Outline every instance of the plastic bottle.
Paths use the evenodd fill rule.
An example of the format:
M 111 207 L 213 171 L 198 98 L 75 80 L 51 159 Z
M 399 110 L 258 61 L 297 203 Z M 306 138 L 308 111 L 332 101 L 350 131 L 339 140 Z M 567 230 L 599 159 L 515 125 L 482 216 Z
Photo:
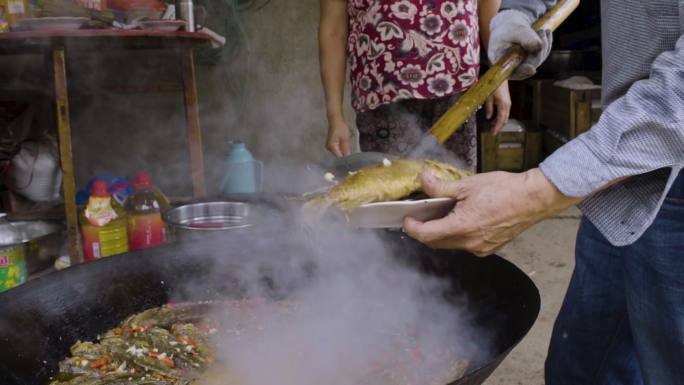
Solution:
M 27 273 L 22 233 L 8 222 L 4 218 L 6 214 L 0 212 L 0 292 L 8 290 L 25 282 L 27 278 Z
M 9 23 L 6 18 L 5 12 L 6 14 L 6 12 L 2 4 L 0 4 L 0 33 L 5 32 L 9 32 L 10 30 Z
M 93 182 L 88 203 L 81 213 L 80 218 L 84 252 L 84 260 L 90 261 L 104 257 L 127 252 L 128 248 L 127 224 L 125 211 L 111 196 L 107 190 L 108 186 L 106 182 L 101 180 L 97 180 Z
M 246 193 L 253 193 L 262 191 L 263 173 L 263 163 L 253 157 L 243 142 L 235 141 L 229 142 L 229 149 L 228 154 L 224 162 L 225 172 L 221 186 L 221 190 L 222 194 Z
M 10 28 L 16 25 L 18 21 L 24 18 L 29 17 L 29 0 L 0 0 L 0 7 L 3 8 L 4 13 L 4 17 L 8 22 Z
M 170 204 L 168 198 L 157 188 L 152 183 L 148 174 L 144 172 L 136 174 L 134 181 L 134 186 L 135 192 L 126 199 L 126 209 L 128 217 L 128 226 L 129 248 L 132 250 L 144 249 L 158 246 L 164 243 L 167 239 L 167 235 L 166 226 L 162 218 L 162 212 L 169 208 Z

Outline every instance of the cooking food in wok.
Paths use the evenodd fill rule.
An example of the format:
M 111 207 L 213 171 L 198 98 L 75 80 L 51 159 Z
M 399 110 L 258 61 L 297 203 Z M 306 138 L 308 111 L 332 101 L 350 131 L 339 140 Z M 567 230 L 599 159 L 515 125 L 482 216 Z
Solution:
M 204 320 L 208 307 L 200 304 L 184 304 L 177 306 L 166 306 L 150 309 L 127 318 L 116 327 L 99 336 L 97 342 L 77 341 L 70 349 L 70 356 L 59 363 L 59 371 L 50 385 L 87 385 L 124 384 L 185 385 L 195 383 L 206 369 L 213 361 L 209 344 L 209 335 L 213 331 Z
M 404 160 L 387 161 L 382 164 L 364 168 L 346 178 L 325 192 L 312 197 L 307 205 L 313 208 L 324 208 L 335 206 L 343 210 L 349 210 L 367 203 L 389 201 L 395 201 L 409 196 L 421 190 L 420 173 L 427 171 L 431 172 L 438 178 L 444 180 L 458 180 L 471 174 L 466 171 L 459 170 L 448 164 L 430 160 Z
M 345 243 L 345 258 L 330 258 L 331 244 L 341 236 L 337 232 L 324 242 L 322 248 L 291 236 L 298 231 L 295 226 L 284 226 L 271 216 L 269 221 L 247 229 L 239 229 L 212 239 L 143 250 L 75 266 L 68 269 L 38 278 L 0 295 L 0 381 L 3 385 L 44 385 L 57 380 L 70 381 L 66 378 L 59 378 L 60 363 L 74 356 L 70 349 L 81 340 L 81 346 L 102 345 L 102 339 L 136 315 L 137 319 L 153 314 L 150 309 L 167 309 L 165 311 L 178 309 L 163 306 L 168 303 L 197 303 L 235 301 L 236 304 L 247 304 L 260 296 L 270 301 L 258 306 L 270 306 L 269 303 L 299 303 L 298 310 L 287 315 L 295 318 L 293 322 L 282 322 L 275 310 L 266 312 L 276 319 L 271 321 L 273 331 L 260 341 L 231 339 L 222 340 L 230 348 L 226 352 L 212 342 L 219 334 L 210 334 L 215 327 L 220 334 L 238 321 L 223 317 L 219 326 L 199 320 L 195 315 L 173 315 L 168 317 L 177 323 L 193 324 L 201 332 L 209 333 L 209 352 L 215 364 L 209 365 L 209 355 L 149 357 L 149 351 L 164 352 L 158 346 L 148 347 L 148 358 L 154 358 L 157 370 L 167 371 L 164 358 L 172 358 L 174 368 L 183 368 L 186 361 L 206 366 L 205 377 L 219 371 L 220 384 L 284 383 L 271 376 L 282 373 L 296 363 L 296 374 L 310 379 L 328 378 L 326 372 L 317 371 L 325 359 L 293 356 L 290 342 L 299 337 L 310 337 L 311 346 L 330 346 L 327 338 L 322 345 L 317 336 L 332 337 L 343 326 L 345 339 L 335 341 L 339 348 L 332 353 L 351 352 L 353 371 L 333 358 L 329 362 L 342 383 L 364 384 L 350 374 L 403 373 L 391 365 L 396 361 L 424 370 L 408 370 L 422 376 L 420 384 L 480 385 L 528 331 L 539 312 L 539 295 L 528 275 L 497 256 L 483 259 L 458 251 L 434 251 L 396 232 L 373 232 L 381 242 L 382 255 L 358 241 L 368 232 L 353 232 L 353 237 Z M 447 319 L 456 321 L 438 325 L 460 330 L 459 311 L 448 305 L 438 316 L 422 311 L 425 300 L 433 297 L 420 297 L 415 313 L 406 313 L 404 307 L 391 305 L 400 312 L 374 310 L 375 298 L 390 298 L 398 304 L 408 297 L 404 295 L 392 295 L 406 283 L 406 278 L 417 275 L 440 282 L 441 298 L 461 310 L 460 314 L 476 324 L 484 338 L 443 339 L 432 320 Z M 371 330 L 381 325 L 393 325 L 390 329 L 400 332 L 415 325 L 422 339 L 439 347 L 444 342 L 455 351 L 463 351 L 464 340 L 477 349 L 488 346 L 487 354 L 478 358 L 466 353 L 462 355 L 468 361 L 467 373 L 449 376 L 449 370 L 435 371 L 425 362 L 436 362 L 435 358 L 416 364 L 411 349 L 401 349 L 406 340 L 394 340 Z M 361 269 L 332 282 L 327 267 L 351 259 Z M 444 349 L 421 349 L 422 356 L 444 357 L 456 371 L 463 362 L 443 353 Z M 332 297 L 320 295 L 321 289 L 335 292 L 335 282 L 352 291 L 359 300 L 345 301 L 346 294 Z M 382 278 L 385 282 L 389 272 L 395 284 L 378 294 L 372 291 L 373 281 Z M 178 340 L 179 329 L 174 331 L 172 323 L 159 324 Z M 326 257 L 318 260 L 317 268 L 308 263 L 322 249 Z M 101 357 L 94 355 L 87 359 L 86 370 Z M 126 383 L 131 375 L 114 384 L 139 385 L 143 382 Z M 248 314 L 225 306 L 227 314 Z M 122 363 L 101 366 L 116 371 Z M 90 377 L 84 385 L 100 384 Z M 353 349 L 359 341 L 367 349 Z M 324 301 L 311 302 L 309 294 Z M 344 312 L 341 303 L 355 311 Z M 192 339 L 197 346 L 203 335 Z M 263 290 L 253 291 L 255 282 Z M 330 358 L 332 349 L 322 350 Z M 393 324 L 401 320 L 404 329 Z M 228 373 L 220 372 L 223 362 Z M 283 221 L 290 222 L 291 216 L 285 215 Z M 371 304 L 360 301 L 372 297 Z M 403 273 L 396 277 L 398 267 Z M 142 347 L 136 343 L 136 353 Z
M 260 307 L 277 307 L 280 316 L 287 317 L 302 309 L 300 305 L 286 301 L 272 301 L 258 299 L 210 301 L 194 303 L 170 304 L 150 309 L 128 317 L 116 327 L 98 336 L 96 341 L 77 341 L 70 349 L 70 355 L 59 363 L 59 371 L 49 385 L 236 385 L 241 383 L 231 371 L 230 363 L 215 359 L 214 350 L 237 339 L 256 338 L 264 334 L 264 329 L 279 324 L 260 319 Z M 428 351 L 411 336 L 415 332 L 408 324 L 401 327 L 388 327 L 386 332 L 392 334 L 393 346 L 388 346 L 386 355 L 369 364 L 366 373 L 350 374 L 350 378 L 360 378 L 364 385 L 442 384 L 456 378 L 461 378 L 468 368 L 468 361 L 458 358 L 454 350 L 447 344 L 437 351 Z M 417 373 L 429 373 L 430 378 L 415 378 Z

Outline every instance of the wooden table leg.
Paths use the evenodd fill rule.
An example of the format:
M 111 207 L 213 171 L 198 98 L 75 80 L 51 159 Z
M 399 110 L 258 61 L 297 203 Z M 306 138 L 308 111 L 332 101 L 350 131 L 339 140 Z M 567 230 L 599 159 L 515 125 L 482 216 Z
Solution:
M 82 255 L 79 239 L 78 212 L 76 204 L 76 192 L 72 153 L 70 118 L 69 111 L 65 55 L 65 47 L 54 47 L 52 53 L 52 77 L 54 81 L 54 92 L 59 145 L 61 166 L 63 177 L 63 192 L 65 204 L 67 226 L 68 248 L 72 266 L 82 262 Z
M 195 198 L 204 198 L 206 194 L 203 155 L 200 124 L 199 119 L 199 111 L 197 91 L 196 87 L 194 61 L 192 48 L 183 48 L 182 53 L 182 71 L 184 90 L 184 94 L 187 136 L 189 145 L 191 168 L 191 173 L 193 188 L 193 194 Z

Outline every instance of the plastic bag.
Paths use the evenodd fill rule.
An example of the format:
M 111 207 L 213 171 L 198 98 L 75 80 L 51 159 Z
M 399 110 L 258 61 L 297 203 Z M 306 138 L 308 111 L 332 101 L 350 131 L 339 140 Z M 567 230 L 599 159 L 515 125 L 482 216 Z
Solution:
M 55 141 L 49 140 L 41 141 L 28 141 L 22 143 L 20 151 L 12 158 L 11 167 L 11 190 L 25 197 L 34 202 L 51 202 L 60 200 L 60 196 L 62 181 L 62 175 L 57 145 Z

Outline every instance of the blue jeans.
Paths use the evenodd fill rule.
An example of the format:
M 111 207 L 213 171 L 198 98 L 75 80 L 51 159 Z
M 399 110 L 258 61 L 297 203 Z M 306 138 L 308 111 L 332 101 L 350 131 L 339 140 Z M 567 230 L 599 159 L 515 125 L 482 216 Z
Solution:
M 682 173 L 652 225 L 635 244 L 624 247 L 613 247 L 588 220 L 583 219 L 579 230 L 576 247 L 576 266 L 559 315 L 555 323 L 545 369 L 546 385 L 684 385 L 684 173 Z

